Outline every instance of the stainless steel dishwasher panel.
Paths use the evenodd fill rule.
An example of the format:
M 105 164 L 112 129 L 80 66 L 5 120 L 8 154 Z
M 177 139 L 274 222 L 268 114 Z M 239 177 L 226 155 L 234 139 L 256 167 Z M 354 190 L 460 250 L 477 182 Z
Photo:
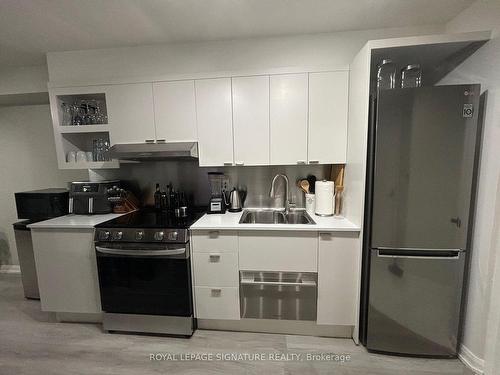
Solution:
M 317 321 L 317 273 L 281 272 L 240 271 L 240 304 L 241 318 L 292 320 Z

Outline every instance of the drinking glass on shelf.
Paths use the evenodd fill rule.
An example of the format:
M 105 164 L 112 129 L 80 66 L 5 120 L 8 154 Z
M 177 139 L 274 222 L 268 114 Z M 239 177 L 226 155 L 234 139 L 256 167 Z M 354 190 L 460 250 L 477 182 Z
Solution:
M 99 100 L 96 100 L 95 110 L 95 114 L 96 124 L 106 124 L 107 122 L 107 116 L 102 112 L 102 108 L 101 103 Z
M 62 102 L 61 106 L 62 110 L 62 124 L 63 126 L 72 125 L 72 110 L 70 106 L 67 103 L 63 102 Z
M 110 144 L 109 140 L 104 140 L 103 145 L 104 160 L 106 161 L 110 161 L 110 153 L 109 155 Z
M 88 120 L 89 124 L 94 125 L 92 124 L 97 124 L 97 118 L 96 113 L 97 101 L 94 99 L 92 99 L 87 102 Z
M 71 107 L 72 117 L 72 124 L 75 125 L 81 125 L 83 124 L 83 120 L 81 116 L 81 109 L 79 104 L 76 100 Z

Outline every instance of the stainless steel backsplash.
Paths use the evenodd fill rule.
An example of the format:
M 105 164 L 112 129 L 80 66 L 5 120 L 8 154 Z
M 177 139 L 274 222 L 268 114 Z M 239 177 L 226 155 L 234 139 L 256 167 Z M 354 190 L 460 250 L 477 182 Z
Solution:
M 133 189 L 144 204 L 153 205 L 153 195 L 156 182 L 160 183 L 162 190 L 170 181 L 175 188 L 186 192 L 192 199 L 195 205 L 207 205 L 210 195 L 207 172 L 223 172 L 230 180 L 230 186 L 247 189 L 247 197 L 244 204 L 245 207 L 283 207 L 285 190 L 281 178 L 278 183 L 277 190 L 278 194 L 275 199 L 270 199 L 269 194 L 272 179 L 276 173 L 286 174 L 290 181 L 290 193 L 292 201 L 299 207 L 305 207 L 304 195 L 297 185 L 297 180 L 311 174 L 316 176 L 318 180 L 323 179 L 329 179 L 331 165 L 270 166 L 248 167 L 199 167 L 197 161 L 154 161 L 138 163 L 123 163 L 120 169 L 112 170 L 93 170 L 88 173 L 91 180 L 110 179 L 119 179 L 130 183 L 136 188 Z

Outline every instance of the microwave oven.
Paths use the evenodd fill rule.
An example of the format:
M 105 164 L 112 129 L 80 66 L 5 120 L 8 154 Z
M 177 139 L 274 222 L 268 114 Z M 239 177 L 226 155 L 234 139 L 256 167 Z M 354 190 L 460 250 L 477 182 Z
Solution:
M 15 197 L 18 219 L 36 220 L 43 220 L 65 215 L 68 214 L 68 201 L 69 193 L 67 189 L 59 188 L 51 188 L 47 189 L 37 190 L 32 191 L 20 192 L 15 193 Z

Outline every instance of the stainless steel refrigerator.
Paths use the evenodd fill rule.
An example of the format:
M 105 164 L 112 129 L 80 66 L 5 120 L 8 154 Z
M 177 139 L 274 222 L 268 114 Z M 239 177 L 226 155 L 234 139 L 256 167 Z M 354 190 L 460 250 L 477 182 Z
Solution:
M 361 328 L 360 340 L 371 351 L 409 355 L 454 357 L 457 351 L 465 268 L 467 253 L 478 131 L 479 85 L 453 85 L 389 90 L 381 91 L 372 110 L 373 117 L 370 125 L 363 268 Z

